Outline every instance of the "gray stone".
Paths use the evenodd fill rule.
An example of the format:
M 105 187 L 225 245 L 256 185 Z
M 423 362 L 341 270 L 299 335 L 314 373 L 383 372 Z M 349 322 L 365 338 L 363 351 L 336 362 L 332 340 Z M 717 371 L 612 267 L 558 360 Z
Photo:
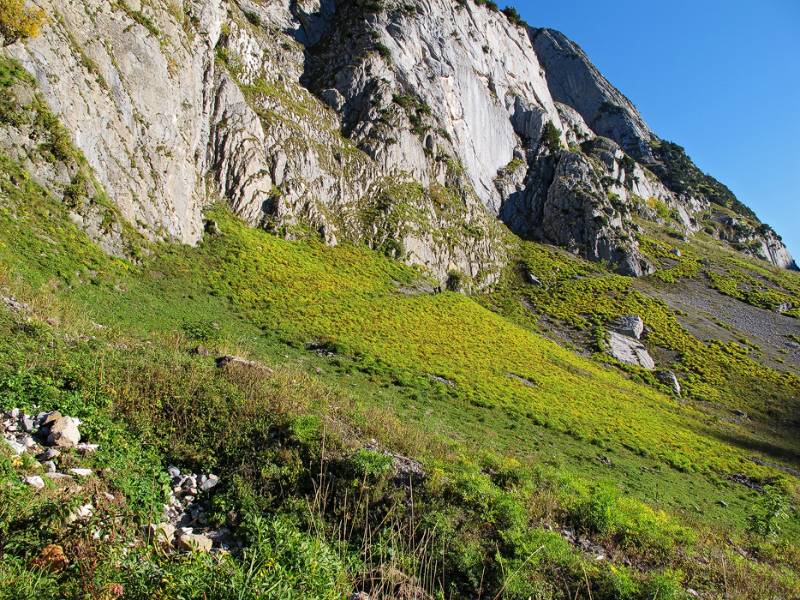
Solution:
M 651 370 L 655 369 L 655 363 L 643 344 L 633 338 L 621 334 L 615 331 L 611 331 L 608 335 L 609 354 L 621 362 Z
M 216 486 L 219 482 L 219 478 L 214 474 L 210 474 L 209 476 L 200 482 L 200 489 L 205 492 L 209 491 Z
M 264 365 L 255 361 L 249 360 L 241 357 L 226 355 L 216 359 L 216 365 L 218 368 L 241 369 L 245 369 L 257 371 L 266 375 L 272 375 L 274 371 Z
M 54 473 L 57 471 L 55 462 L 51 460 L 50 461 L 46 461 L 42 463 L 42 465 L 46 470 L 47 473 Z
M 43 452 L 37 455 L 37 459 L 41 461 L 49 461 L 59 457 L 62 453 L 60 451 L 54 448 L 48 448 Z
M 541 286 L 543 284 L 542 283 L 531 271 L 527 270 L 525 272 L 526 279 L 528 284 L 537 286 Z
M 171 523 L 158 523 L 145 526 L 145 534 L 148 541 L 165 547 L 171 547 L 175 538 L 176 529 Z
M 25 445 L 20 443 L 15 440 L 4 437 L 5 442 L 14 454 L 18 455 L 22 455 L 26 450 Z
M 80 433 L 75 420 L 69 417 L 61 417 L 51 421 L 49 416 L 45 423 L 49 426 L 49 434 L 47 440 L 48 444 L 59 447 L 72 447 L 78 444 L 80 440 Z
M 25 415 L 20 418 L 19 422 L 21 427 L 23 431 L 30 433 L 34 430 L 34 418 Z
M 180 471 L 177 467 L 173 466 L 169 466 L 167 469 L 167 473 L 169 474 L 171 478 L 175 478 L 180 476 Z
M 644 322 L 640 316 L 621 316 L 613 324 L 614 330 L 623 335 L 637 339 L 640 339 L 644 331 Z
M 26 476 L 23 480 L 26 484 L 35 489 L 39 490 L 44 488 L 45 486 L 44 480 L 39 476 Z
M 213 546 L 213 541 L 207 536 L 201 533 L 195 533 L 192 528 L 182 528 L 176 531 L 176 544 L 178 548 L 188 551 L 209 552 Z
M 86 521 L 92 517 L 94 513 L 94 506 L 90 503 L 86 503 L 78 508 L 65 519 L 68 524 Z
M 85 478 L 91 476 L 93 473 L 92 469 L 86 468 L 70 468 L 69 471 L 72 474 L 77 476 L 81 478 Z
M 674 393 L 679 396 L 681 395 L 681 388 L 680 384 L 676 375 L 672 370 L 668 370 L 657 371 L 656 375 L 657 379 L 662 383 L 671 387 Z

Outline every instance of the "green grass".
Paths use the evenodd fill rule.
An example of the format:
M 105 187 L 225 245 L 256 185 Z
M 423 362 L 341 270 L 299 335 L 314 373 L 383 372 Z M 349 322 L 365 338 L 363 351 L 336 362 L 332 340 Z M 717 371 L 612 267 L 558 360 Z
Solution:
M 271 362 L 283 359 L 326 370 L 321 379 L 350 397 L 349 420 L 429 459 L 432 471 L 424 501 L 432 532 L 469 531 L 472 520 L 495 523 L 489 538 L 460 535 L 444 560 L 464 574 L 453 593 L 479 581 L 489 543 L 505 548 L 487 577 L 520 591 L 547 585 L 541 574 L 556 565 L 578 577 L 584 567 L 598 598 L 623 584 L 644 592 L 655 580 L 585 565 L 569 546 L 538 527 L 530 528 L 526 498 L 544 492 L 556 499 L 557 514 L 628 552 L 670 565 L 677 547 L 692 548 L 696 539 L 678 522 L 685 514 L 654 509 L 641 502 L 647 478 L 635 472 L 645 465 L 662 471 L 650 481 L 691 483 L 707 494 L 723 494 L 737 513 L 748 510 L 747 493 L 713 482 L 733 469 L 767 477 L 771 471 L 750 465 L 739 451 L 691 427 L 704 415 L 592 361 L 580 358 L 463 296 L 449 293 L 408 297 L 396 292 L 397 284 L 413 284 L 419 272 L 353 245 L 330 248 L 314 242 L 290 242 L 246 227 L 220 208 L 210 213 L 224 233 L 195 248 L 160 245 L 140 267 L 104 256 L 67 222 L 61 209 L 30 183 L 17 198 L 9 188 L 0 219 L 3 242 L 0 257 L 9 274 L 76 307 L 89 318 L 113 327 L 102 335 L 135 335 L 155 342 L 155 347 L 128 342 L 116 351 L 102 344 L 40 356 L 34 379 L 64 370 L 63 361 L 78 362 L 54 379 L 51 403 L 77 411 L 100 431 L 107 418 L 123 421 L 129 436 L 139 437 L 159 455 L 235 472 L 255 441 L 247 428 L 232 437 L 242 422 L 264 429 L 257 418 L 230 415 L 242 393 L 217 380 L 211 364 L 169 348 L 163 335 L 178 330 L 209 343 L 243 347 Z M 284 506 L 280 489 L 301 489 L 307 449 L 300 441 L 298 471 L 264 469 L 247 475 L 244 487 L 225 496 L 235 505 Z M 195 558 L 168 563 L 171 575 L 159 585 L 173 593 L 197 578 L 200 589 L 215 590 L 214 581 L 246 576 L 240 563 L 209 566 Z M 590 475 L 607 467 L 579 464 L 599 452 L 608 452 L 619 463 L 614 478 L 630 468 L 624 490 L 610 492 L 590 485 Z M 131 506 L 147 511 L 149 488 L 139 485 L 146 477 L 132 469 L 129 482 L 109 476 L 106 484 L 130 497 Z M 63 388 L 77 387 L 77 398 L 85 398 L 102 349 L 104 387 L 95 407 L 72 404 Z M 522 462 L 481 462 L 467 447 L 478 440 L 485 449 L 516 454 Z M 152 464 L 152 458 L 119 450 L 114 456 L 97 458 L 118 472 L 126 464 Z M 18 404 L 35 394 L 17 375 L 7 379 L 5 401 Z M 372 489 L 380 490 L 381 467 L 357 453 L 351 468 L 362 477 L 377 478 Z M 309 357 L 304 345 L 323 341 L 338 354 L 331 358 Z M 264 449 L 260 465 L 286 464 L 286 456 Z M 430 429 L 451 432 L 461 439 L 455 446 L 423 428 L 428 420 Z M 595 265 L 564 263 L 564 271 L 595 272 Z M 391 413 L 408 418 L 410 430 L 391 425 Z M 280 583 L 298 590 L 293 568 Z M 273 398 L 295 398 L 287 382 Z M 509 372 L 537 383 L 533 389 L 508 376 Z M 554 446 L 551 458 L 536 466 L 536 457 L 549 454 L 547 444 Z M 431 380 L 431 374 L 452 380 L 455 388 Z M 340 577 L 341 564 L 322 580 Z M 309 431 L 308 426 L 290 425 L 288 431 Z M 130 372 L 148 373 L 148 377 L 130 379 Z M 20 358 L 5 358 L 5 364 L 20 364 Z M 453 497 L 463 509 L 453 513 Z M 186 428 L 197 433 L 186 439 Z
M 0 156 L 0 284 L 36 307 L 29 321 L 0 310 L 0 407 L 59 408 L 84 420 L 86 435 L 102 444 L 91 465 L 102 473 L 97 485 L 125 498 L 115 544 L 91 543 L 63 522 L 71 503 L 52 492 L 37 497 L 19 479 L 33 466 L 0 456 L 0 484 L 13 493 L 0 511 L 0 579 L 13 596 L 100 594 L 114 583 L 123 584 L 129 597 L 228 597 L 234 587 L 274 597 L 343 597 L 386 565 L 417 578 L 417 583 L 452 598 L 478 595 L 479 588 L 505 598 L 549 597 L 589 588 L 594 598 L 676 596 L 683 585 L 719 591 L 719 560 L 735 561 L 723 538 L 730 535 L 759 559 L 735 563 L 740 595 L 754 597 L 757 582 L 790 596 L 798 592 L 796 478 L 750 461 L 752 454 L 797 467 L 797 445 L 790 426 L 800 388 L 797 377 L 762 367 L 736 344 L 703 344 L 686 332 L 666 306 L 632 288 L 631 281 L 553 248 L 525 242 L 495 293 L 477 299 L 454 293 L 406 295 L 425 274 L 373 251 L 346 243 L 332 248 L 313 240 L 289 241 L 246 226 L 221 206 L 209 210 L 222 232 L 193 247 L 148 243 L 124 229 L 136 261 L 107 257 L 67 219 L 67 207 L 42 189 L 16 161 Z M 248 543 L 246 552 L 217 561 L 198 556 L 165 557 L 149 546 L 120 550 L 163 501 L 163 468 L 170 463 L 220 472 L 225 484 L 215 497 L 213 518 L 234 528 Z M 680 402 L 645 372 L 606 365 L 607 356 L 583 357 L 541 336 L 540 317 L 555 319 L 597 340 L 612 317 L 635 313 L 646 316 L 650 342 L 674 353 L 686 392 Z M 405 489 L 394 484 L 384 456 L 362 448 L 369 437 L 423 462 L 427 477 L 410 502 Z M 238 376 L 214 368 L 212 357 L 188 354 L 199 342 L 219 352 L 241 352 L 277 368 L 274 378 Z M 774 486 L 788 510 L 777 530 L 760 495 L 726 478 L 737 473 Z M 42 546 L 57 539 L 76 560 L 64 574 L 45 574 L 30 565 Z M 611 560 L 600 563 L 581 553 L 553 529 L 568 525 L 607 549 Z M 707 403 L 749 411 L 759 429 L 723 420 Z M 686 251 L 679 271 L 661 278 L 665 284 L 696 276 L 696 255 Z M 432 190 L 437 210 L 445 215 L 459 204 L 442 190 Z M 521 270 L 536 274 L 543 286 L 525 285 Z M 647 251 L 662 255 L 670 249 L 655 240 Z M 779 400 L 772 408 L 764 404 L 766 394 Z M 317 354 L 307 346 L 329 350 L 332 356 Z M 771 525 L 755 533 L 752 522 Z

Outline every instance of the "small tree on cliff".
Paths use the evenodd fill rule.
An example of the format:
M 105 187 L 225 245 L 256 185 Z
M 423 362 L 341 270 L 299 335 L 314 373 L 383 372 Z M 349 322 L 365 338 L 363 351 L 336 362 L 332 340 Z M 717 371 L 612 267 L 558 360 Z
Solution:
M 553 125 L 552 121 L 548 121 L 545 125 L 542 132 L 541 143 L 545 145 L 550 151 L 554 153 L 562 149 L 561 136 L 561 131 Z

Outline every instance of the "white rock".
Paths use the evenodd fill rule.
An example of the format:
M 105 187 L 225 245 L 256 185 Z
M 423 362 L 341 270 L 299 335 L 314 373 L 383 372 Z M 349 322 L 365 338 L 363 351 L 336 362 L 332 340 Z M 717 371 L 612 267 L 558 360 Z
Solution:
M 21 455 L 25 452 L 26 448 L 24 444 L 19 443 L 12 439 L 7 438 L 3 437 L 5 442 L 16 455 Z
M 615 331 L 611 331 L 608 335 L 609 354 L 621 362 L 628 364 L 642 367 L 649 370 L 655 369 L 655 362 L 643 344 L 632 338 L 621 334 Z
M 39 476 L 26 476 L 23 480 L 26 484 L 35 489 L 43 489 L 45 486 L 44 480 Z
M 215 487 L 219 483 L 219 479 L 215 474 L 210 474 L 208 477 L 201 481 L 200 486 L 201 491 L 208 491 Z
M 94 507 L 90 502 L 81 506 L 74 512 L 69 515 L 66 520 L 69 524 L 89 519 L 94 513 Z
M 80 439 L 80 434 L 75 420 L 69 417 L 61 417 L 54 420 L 49 423 L 50 431 L 48 438 L 48 444 L 60 447 L 72 447 L 79 443 Z
M 88 468 L 69 468 L 69 472 L 79 477 L 85 478 L 91 476 L 94 472 Z

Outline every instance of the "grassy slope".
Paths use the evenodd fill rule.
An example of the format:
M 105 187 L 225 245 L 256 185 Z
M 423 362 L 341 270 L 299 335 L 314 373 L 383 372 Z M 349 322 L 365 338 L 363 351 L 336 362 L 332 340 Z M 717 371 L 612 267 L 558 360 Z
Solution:
M 397 291 L 397 284 L 410 285 L 420 274 L 395 262 L 355 247 L 328 248 L 315 242 L 289 242 L 245 227 L 220 208 L 212 212 L 224 235 L 208 239 L 197 249 L 160 245 L 140 267 L 105 257 L 61 216 L 61 210 L 29 183 L 3 191 L 29 200 L 2 210 L 0 258 L 12 275 L 37 289 L 48 288 L 99 322 L 138 338 L 175 330 L 191 332 L 219 325 L 218 340 L 270 362 L 289 362 L 308 369 L 322 367 L 321 379 L 351 394 L 362 408 L 382 407 L 424 431 L 443 430 L 462 442 L 552 467 L 576 490 L 589 489 L 588 480 L 618 481 L 621 493 L 667 509 L 682 520 L 743 529 L 756 495 L 724 480 L 725 475 L 742 472 L 758 479 L 777 475 L 746 460 L 750 453 L 723 442 L 721 434 L 737 430 L 642 383 L 632 382 L 618 371 L 580 357 L 534 333 L 525 323 L 502 317 L 457 294 L 407 296 Z M 306 342 L 325 342 L 337 355 L 326 359 L 304 350 Z M 613 289 L 601 288 L 610 299 L 626 287 L 614 276 L 605 276 Z M 594 459 L 602 452 L 615 464 L 610 469 Z M 454 387 L 432 380 L 432 374 L 453 381 Z M 575 315 L 587 309 L 570 299 Z M 780 382 L 796 390 L 796 381 L 790 378 Z M 590 272 L 596 268 L 580 262 L 577 268 Z M 355 420 L 367 425 L 369 410 Z M 528 379 L 534 386 L 525 385 L 509 373 Z M 6 161 L 3 171 L 12 173 L 16 166 Z M 723 510 L 717 501 L 724 499 L 729 506 Z
M 750 462 L 751 450 L 730 440 L 767 440 L 791 459 L 797 441 L 762 419 L 759 435 L 704 410 L 703 398 L 765 416 L 758 394 L 764 387 L 782 399 L 778 418 L 792 412 L 799 388 L 797 377 L 761 368 L 735 347 L 708 347 L 686 334 L 663 306 L 631 289 L 629 281 L 541 246 L 525 245 L 520 258 L 547 284 L 540 291 L 523 285 L 513 267 L 499 290 L 481 303 L 458 294 L 405 295 L 397 287 L 412 287 L 420 273 L 364 249 L 348 246 L 329 248 L 314 241 L 290 242 L 247 228 L 221 208 L 211 211 L 224 233 L 194 248 L 158 245 L 140 265 L 107 257 L 70 223 L 62 206 L 47 196 L 13 160 L 1 158 L 0 261 L 5 285 L 34 300 L 40 317 L 60 315 L 64 326 L 22 326 L 4 312 L 2 403 L 62 407 L 86 419 L 90 434 L 111 430 L 98 464 L 112 468 L 104 483 L 125 495 L 136 522 L 159 504 L 155 473 L 168 461 L 221 469 L 225 478 L 242 477 L 225 496 L 241 513 L 301 501 L 308 486 L 277 494 L 270 489 L 287 456 L 274 456 L 259 431 L 288 429 L 286 444 L 308 470 L 320 449 L 301 435 L 297 420 L 309 414 L 331 420 L 331 403 L 345 408 L 347 426 L 424 460 L 431 474 L 424 500 L 434 532 L 449 531 L 453 542 L 446 564 L 462 577 L 444 588 L 452 595 L 476 589 L 485 575 L 500 595 L 526 597 L 534 590 L 560 594 L 546 585 L 556 571 L 568 589 L 584 576 L 595 597 L 651 596 L 656 576 L 720 590 L 719 561 L 731 560 L 735 589 L 757 597 L 759 586 L 797 591 L 797 546 L 791 541 L 800 529 L 796 513 L 784 523 L 782 535 L 766 544 L 744 532 L 750 516 L 762 512 L 760 496 L 726 477 L 740 473 L 792 493 L 796 480 Z M 680 354 L 690 402 L 678 402 L 645 373 L 621 371 L 575 354 L 538 335 L 536 316 L 520 307 L 523 296 L 540 312 L 596 335 L 613 315 L 643 312 L 659 344 Z M 249 382 L 226 381 L 206 360 L 185 355 L 192 338 L 287 367 L 267 393 L 253 393 Z M 11 552 L 1 574 L 6 580 L 47 537 L 18 541 L 41 501 L 19 487 L 12 462 L 3 457 L 3 475 L 22 500 L 6 513 L 15 532 L 0 531 L 0 542 Z M 171 582 L 152 583 L 168 596 L 200 573 L 211 579 L 238 581 L 247 576 L 236 564 L 195 565 L 146 557 L 170 572 Z M 615 570 L 593 564 L 542 526 L 561 523 L 576 526 L 603 544 L 618 561 Z M 766 562 L 756 566 L 736 557 L 721 539 L 729 533 Z M 309 555 L 282 556 L 284 548 L 255 544 L 265 561 L 305 561 Z M 243 534 L 271 539 L 266 527 L 240 524 Z M 322 585 L 347 569 L 332 559 Z M 335 353 L 325 357 L 305 349 L 309 341 Z M 265 466 L 258 473 L 246 468 L 254 452 Z M 297 538 L 291 552 L 321 542 Z M 139 440 L 154 452 L 142 452 L 123 440 Z M 110 561 L 125 572 L 135 568 L 119 558 Z M 624 558 L 636 564 L 632 576 L 622 565 Z M 90 328 L 96 338 L 74 344 Z M 342 458 L 349 456 L 348 444 L 340 439 Z M 689 572 L 685 575 L 665 571 L 674 566 Z M 108 327 L 94 331 L 91 319 Z M 345 461 L 343 469 L 363 468 Z

